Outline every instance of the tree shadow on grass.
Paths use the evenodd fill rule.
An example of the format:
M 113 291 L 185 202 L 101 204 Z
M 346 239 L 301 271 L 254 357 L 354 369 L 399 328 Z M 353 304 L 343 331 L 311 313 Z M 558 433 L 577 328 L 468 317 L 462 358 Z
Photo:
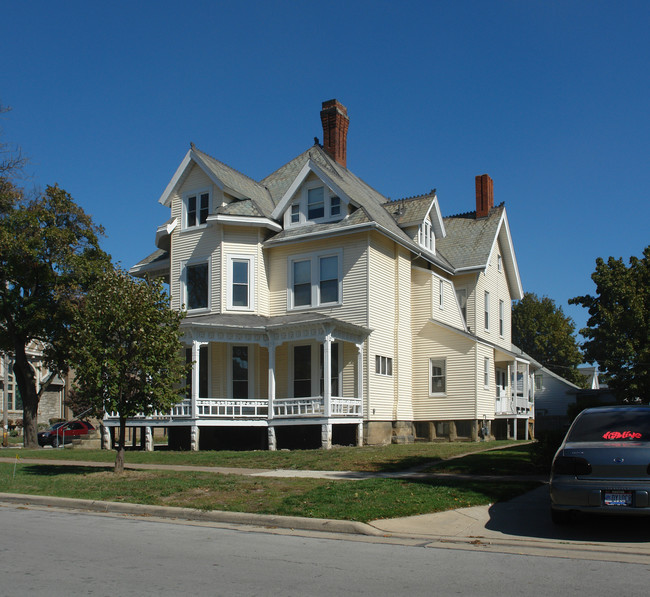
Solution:
M 32 476 L 47 477 L 52 477 L 64 475 L 86 475 L 99 472 L 113 470 L 113 465 L 99 466 L 86 466 L 70 465 L 66 466 L 54 465 L 31 464 L 29 465 L 20 465 L 21 474 Z

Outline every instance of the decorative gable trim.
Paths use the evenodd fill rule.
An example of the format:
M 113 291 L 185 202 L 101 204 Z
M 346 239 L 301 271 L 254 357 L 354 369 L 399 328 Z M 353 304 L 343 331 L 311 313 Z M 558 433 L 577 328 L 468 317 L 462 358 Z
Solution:
M 488 265 L 491 261 L 494 253 L 497 249 L 500 240 L 505 249 L 503 257 L 504 267 L 509 284 L 511 293 L 512 300 L 518 300 L 522 299 L 524 294 L 513 244 L 505 209 L 503 210 L 494 240 L 488 258 Z
M 432 203 L 425 217 L 429 216 L 431 220 L 435 233 L 436 238 L 446 238 L 446 232 L 444 223 L 439 206 L 437 195 L 434 195 Z

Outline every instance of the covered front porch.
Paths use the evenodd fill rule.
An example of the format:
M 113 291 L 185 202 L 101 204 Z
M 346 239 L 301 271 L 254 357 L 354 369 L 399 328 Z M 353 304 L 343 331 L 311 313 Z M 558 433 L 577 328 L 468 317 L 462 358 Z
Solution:
M 252 315 L 209 315 L 187 318 L 183 324 L 187 360 L 192 363 L 192 372 L 186 381 L 186 398 L 173 407 L 170 412 L 160 412 L 148 417 L 136 417 L 127 421 L 127 427 L 143 427 L 144 449 L 153 449 L 153 442 L 147 440 L 153 427 L 182 428 L 189 433 L 189 449 L 198 450 L 201 444 L 201 431 L 211 437 L 223 430 L 254 428 L 266 430 L 266 447 L 272 451 L 278 448 L 278 428 L 286 435 L 288 427 L 320 429 L 321 447 L 330 448 L 336 425 L 354 426 L 357 445 L 362 444 L 364 407 L 363 392 L 363 344 L 370 330 L 317 313 L 303 313 L 277 317 L 264 317 Z M 110 413 L 103 419 L 107 429 L 105 442 L 110 443 L 110 429 L 118 425 L 117 413 Z

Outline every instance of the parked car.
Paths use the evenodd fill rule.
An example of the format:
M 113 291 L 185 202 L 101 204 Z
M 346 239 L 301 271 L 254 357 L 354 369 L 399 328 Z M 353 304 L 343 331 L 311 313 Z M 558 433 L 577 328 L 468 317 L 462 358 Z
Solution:
M 650 406 L 614 406 L 585 409 L 576 417 L 553 460 L 550 482 L 551 514 L 553 522 L 560 524 L 569 522 L 572 511 L 596 513 L 637 515 L 650 515 Z
M 73 439 L 87 435 L 90 431 L 94 430 L 94 426 L 90 423 L 85 421 L 76 420 L 76 421 L 61 422 L 53 424 L 50 428 L 37 434 L 39 446 L 51 445 L 55 447 L 69 442 Z

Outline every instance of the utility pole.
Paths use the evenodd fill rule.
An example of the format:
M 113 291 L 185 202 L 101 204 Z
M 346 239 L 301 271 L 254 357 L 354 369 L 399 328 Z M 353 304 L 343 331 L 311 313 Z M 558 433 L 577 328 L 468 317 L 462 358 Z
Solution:
M 3 384 L 3 430 L 2 445 L 7 448 L 8 444 L 8 395 L 9 375 L 8 370 L 9 362 L 6 354 L 3 353 L 2 357 L 3 361 L 3 371 L 4 375 Z

